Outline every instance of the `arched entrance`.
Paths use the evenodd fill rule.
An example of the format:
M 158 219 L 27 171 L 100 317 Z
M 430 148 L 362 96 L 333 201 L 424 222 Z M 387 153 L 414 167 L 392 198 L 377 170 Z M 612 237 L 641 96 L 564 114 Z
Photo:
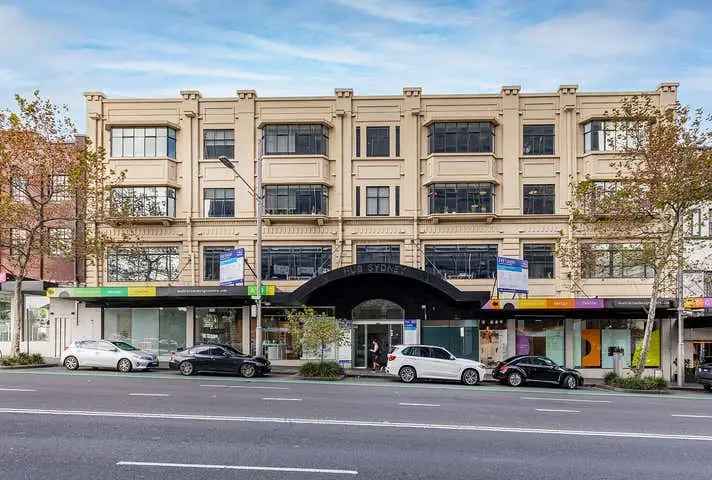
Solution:
M 352 347 L 353 365 L 356 369 L 372 366 L 372 359 L 369 359 L 369 351 L 374 340 L 378 342 L 382 350 L 381 354 L 389 352 L 391 347 L 403 343 L 403 322 L 405 315 L 405 310 L 399 305 L 394 302 L 384 299 L 370 299 L 362 302 L 352 309 L 351 318 L 353 323 L 354 333 Z

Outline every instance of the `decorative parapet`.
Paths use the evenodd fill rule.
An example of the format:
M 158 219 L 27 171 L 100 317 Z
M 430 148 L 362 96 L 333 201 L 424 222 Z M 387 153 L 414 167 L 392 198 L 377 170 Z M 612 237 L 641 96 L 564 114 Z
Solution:
M 668 93 L 673 93 L 673 94 L 677 93 L 677 91 L 679 87 L 679 82 L 661 82 L 657 88 L 658 93 L 659 92 Z
M 422 93 L 422 88 L 420 87 L 404 87 L 403 90 L 403 95 L 406 97 L 420 97 Z
M 180 93 L 181 97 L 186 101 L 191 100 L 199 100 L 201 97 L 201 93 L 197 90 L 181 90 Z
M 106 99 L 106 96 L 103 92 L 99 91 L 88 91 L 83 93 L 83 95 L 87 101 L 101 101 L 105 99 Z
M 346 98 L 353 97 L 353 89 L 349 88 L 336 88 L 335 91 L 335 96 L 341 98 Z
M 568 85 L 560 85 L 558 89 L 558 93 L 561 95 L 572 95 L 576 94 L 578 89 L 578 85 L 576 84 L 572 84 Z
M 518 96 L 522 87 L 519 85 L 510 85 L 508 86 L 503 86 L 501 89 L 501 94 L 505 96 Z
M 251 100 L 257 98 L 257 94 L 256 90 L 253 90 L 249 89 L 247 90 L 237 90 L 237 95 L 240 100 Z

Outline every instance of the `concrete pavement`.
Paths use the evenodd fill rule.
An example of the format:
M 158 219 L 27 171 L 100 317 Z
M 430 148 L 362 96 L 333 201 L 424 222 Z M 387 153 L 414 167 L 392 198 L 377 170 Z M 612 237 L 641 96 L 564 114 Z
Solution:
M 408 385 L 380 380 L 354 379 L 333 383 L 296 381 L 285 378 L 245 379 L 218 375 L 183 377 L 170 372 L 137 372 L 126 375 L 109 372 L 68 372 L 58 369 L 0 372 L 0 472 L 4 478 L 223 478 L 567 478 L 584 475 L 591 478 L 710 478 L 709 452 L 712 447 L 712 395 L 685 393 L 646 396 L 582 390 L 572 392 L 551 388 L 510 388 L 497 385 L 469 386 L 431 383 Z

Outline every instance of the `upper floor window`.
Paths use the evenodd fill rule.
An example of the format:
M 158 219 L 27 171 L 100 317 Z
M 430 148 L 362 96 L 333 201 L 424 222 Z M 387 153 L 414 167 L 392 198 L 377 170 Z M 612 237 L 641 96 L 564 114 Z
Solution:
M 298 247 L 266 247 L 262 249 L 262 261 L 261 265 L 263 278 L 275 280 L 309 279 L 331 270 L 331 263 L 332 251 L 331 247 L 313 246 L 300 246 Z
M 10 253 L 13 255 L 23 255 L 23 248 L 27 246 L 29 235 L 28 231 L 20 229 L 14 228 L 10 230 Z
M 494 140 L 494 127 L 492 123 L 488 122 L 439 122 L 431 124 L 428 128 L 428 147 L 429 153 L 489 153 L 493 152 Z
M 120 213 L 134 217 L 169 217 L 174 218 L 176 214 L 176 189 L 169 187 L 157 186 L 149 186 L 147 187 L 120 187 L 112 188 L 112 210 L 116 213 Z
M 165 157 L 176 159 L 176 129 L 165 127 L 154 127 L 152 128 L 111 128 L 111 156 L 118 158 L 143 157 Z
M 367 137 L 367 157 L 389 157 L 389 148 L 390 144 L 389 135 L 390 127 L 367 127 L 366 131 Z
M 203 158 L 208 159 L 216 159 L 222 156 L 224 156 L 230 159 L 234 159 L 234 129 L 211 129 L 204 131 L 204 147 Z
M 484 244 L 482 245 L 439 245 L 425 246 L 425 263 L 426 271 L 443 276 L 444 278 L 465 279 L 494 278 L 496 273 L 497 244 Z
M 203 279 L 207 281 L 215 281 L 220 280 L 220 255 L 234 249 L 231 247 L 205 247 L 203 250 Z
M 555 186 L 552 184 L 539 184 L 535 185 L 523 185 L 523 214 L 554 214 L 555 192 Z
M 688 236 L 697 237 L 703 236 L 703 227 L 704 225 L 702 217 L 702 210 L 698 208 L 689 211 L 688 216 L 687 232 Z
M 56 202 L 60 202 L 70 200 L 71 194 L 69 187 L 69 177 L 66 175 L 52 175 L 50 179 L 50 189 L 49 194 L 52 201 Z
M 581 255 L 584 278 L 651 278 L 655 275 L 651 265 L 646 264 L 642 244 L 609 243 L 611 244 L 586 244 L 581 247 Z
M 379 263 L 400 264 L 400 245 L 358 245 L 357 247 L 356 264 L 371 263 Z
M 528 243 L 523 245 L 523 259 L 528 261 L 528 266 L 529 278 L 536 279 L 551 279 L 554 275 L 554 244 L 530 244 Z
M 272 185 L 264 187 L 265 203 L 265 213 L 272 215 L 328 215 L 328 187 L 321 185 Z
M 235 205 L 234 188 L 206 188 L 204 191 L 204 215 L 208 217 L 235 217 Z
M 596 120 L 588 122 L 584 126 L 584 152 L 609 151 L 622 151 L 628 148 L 634 148 L 637 142 L 637 137 L 635 134 L 633 124 L 626 122 L 621 122 L 606 120 Z
M 11 180 L 11 188 L 12 198 L 16 201 L 22 201 L 27 199 L 29 191 L 28 190 L 28 181 L 26 178 L 16 177 L 12 177 Z
M 429 214 L 456 213 L 494 213 L 494 188 L 491 183 L 449 184 L 435 183 L 428 186 L 429 206 Z
M 525 125 L 523 128 L 523 155 L 554 155 L 554 125 Z
M 71 228 L 48 228 L 49 250 L 49 254 L 52 256 L 64 256 L 69 255 L 72 244 L 73 237 Z
M 177 279 L 179 272 L 179 255 L 177 247 L 141 247 L 126 249 L 121 248 L 108 251 L 107 258 L 107 272 L 108 280 L 114 282 L 172 281 Z
M 386 216 L 390 214 L 390 191 L 388 186 L 380 186 L 378 187 L 366 187 L 366 198 L 367 202 L 366 215 L 375 216 Z
M 284 125 L 279 124 L 275 125 L 266 125 L 263 129 L 263 138 L 266 155 L 328 155 L 328 128 L 320 124 L 290 124 Z

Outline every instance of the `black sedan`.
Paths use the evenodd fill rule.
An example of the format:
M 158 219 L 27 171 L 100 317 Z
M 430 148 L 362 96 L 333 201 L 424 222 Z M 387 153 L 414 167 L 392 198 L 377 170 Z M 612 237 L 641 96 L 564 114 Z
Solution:
M 244 377 L 248 378 L 269 373 L 271 369 L 270 362 L 262 357 L 255 357 L 243 354 L 229 345 L 217 344 L 202 344 L 173 353 L 169 362 L 169 368 L 178 370 L 183 375 L 191 375 L 198 372 L 214 372 L 238 374 Z
M 700 364 L 696 371 L 696 382 L 702 384 L 705 390 L 712 393 L 712 362 Z
M 498 365 L 493 372 L 493 377 L 503 383 L 509 384 L 510 386 L 517 387 L 525 383 L 543 383 L 557 385 L 569 389 L 575 389 L 583 385 L 583 377 L 578 371 L 562 367 L 546 357 L 538 356 L 519 355 L 509 358 Z

